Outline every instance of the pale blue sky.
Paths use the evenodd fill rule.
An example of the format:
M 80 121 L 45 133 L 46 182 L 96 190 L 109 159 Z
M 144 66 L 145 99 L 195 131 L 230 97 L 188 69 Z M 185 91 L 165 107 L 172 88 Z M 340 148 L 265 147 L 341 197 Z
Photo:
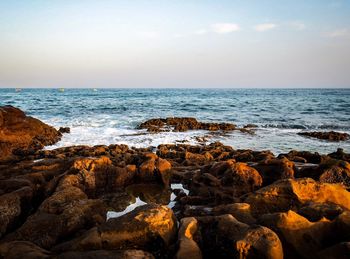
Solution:
M 350 1 L 333 0 L 273 1 L 213 1 L 201 0 L 162 1 L 158 0 L 108 1 L 101 0 L 39 1 L 8 1 L 0 0 L 0 87 L 350 87 Z

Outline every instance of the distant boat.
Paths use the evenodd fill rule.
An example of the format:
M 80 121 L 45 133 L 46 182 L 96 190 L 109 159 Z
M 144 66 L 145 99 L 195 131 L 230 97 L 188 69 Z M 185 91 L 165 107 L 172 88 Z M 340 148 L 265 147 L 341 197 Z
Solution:
M 17 92 L 21 92 L 23 90 L 20 88 L 16 88 L 15 91 Z
M 66 90 L 63 88 L 59 88 L 59 92 L 64 92 Z
M 95 92 L 99 91 L 95 88 L 92 90 Z

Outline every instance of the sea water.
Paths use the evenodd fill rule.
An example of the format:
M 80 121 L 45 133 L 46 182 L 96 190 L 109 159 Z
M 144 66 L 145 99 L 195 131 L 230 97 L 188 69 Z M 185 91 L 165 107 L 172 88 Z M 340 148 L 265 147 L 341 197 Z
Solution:
M 95 91 L 91 89 L 70 89 L 66 88 L 64 92 L 54 89 L 23 89 L 20 93 L 13 89 L 0 89 L 0 105 L 13 105 L 23 110 L 29 115 L 37 118 L 57 128 L 62 127 L 71 127 L 71 133 L 63 136 L 62 140 L 55 145 L 47 148 L 54 148 L 73 145 L 122 144 L 137 147 L 156 146 L 163 143 L 182 143 L 197 144 L 196 136 L 205 137 L 208 143 L 218 141 L 238 149 L 270 150 L 277 154 L 295 149 L 299 150 L 316 151 L 323 154 L 336 151 L 337 148 L 343 148 L 346 152 L 350 152 L 350 141 L 340 142 L 331 142 L 300 136 L 296 133 L 303 131 L 328 131 L 332 130 L 350 133 L 350 89 L 99 89 Z M 220 134 L 214 134 L 204 131 L 172 132 L 153 134 L 135 128 L 142 122 L 148 119 L 162 117 L 194 117 L 203 122 L 229 122 L 241 126 L 255 123 L 258 127 L 254 135 L 234 131 L 230 133 Z

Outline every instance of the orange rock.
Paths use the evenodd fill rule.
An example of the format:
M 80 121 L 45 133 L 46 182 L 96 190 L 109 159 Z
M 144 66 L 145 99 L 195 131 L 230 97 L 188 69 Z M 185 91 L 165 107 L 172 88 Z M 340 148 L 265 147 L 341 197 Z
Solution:
M 185 218 L 181 219 L 180 228 L 178 234 L 178 242 L 179 248 L 176 254 L 176 258 L 180 259 L 185 258 L 201 259 L 202 258 L 202 254 L 200 249 L 197 243 L 194 241 L 194 237 L 193 237 L 196 233 L 198 228 L 196 219 L 192 217 L 188 217 L 190 218 Z
M 281 180 L 247 195 L 242 198 L 243 202 L 250 203 L 253 215 L 257 215 L 276 212 L 285 212 L 291 209 L 296 211 L 300 207 L 309 202 L 320 203 L 334 203 L 345 209 L 350 210 L 350 193 L 342 185 L 338 184 L 319 183 L 312 179 L 306 178 L 294 179 L 296 180 L 291 179 Z
M 25 155 L 29 153 L 33 153 L 37 150 L 42 148 L 47 145 L 51 145 L 59 141 L 62 135 L 56 129 L 34 118 L 27 116 L 20 110 L 12 106 L 4 106 L 0 108 L 0 161 L 4 161 L 15 158 L 18 156 Z M 16 155 L 13 154 L 14 151 Z
M 110 219 L 99 227 L 90 229 L 88 232 L 77 238 L 60 245 L 54 249 L 58 252 L 76 250 L 84 250 L 113 249 L 144 248 L 148 246 L 157 247 L 168 247 L 174 240 L 176 236 L 177 226 L 176 219 L 171 209 L 160 205 L 153 204 L 151 205 L 145 205 L 137 208 L 131 212 L 120 217 Z

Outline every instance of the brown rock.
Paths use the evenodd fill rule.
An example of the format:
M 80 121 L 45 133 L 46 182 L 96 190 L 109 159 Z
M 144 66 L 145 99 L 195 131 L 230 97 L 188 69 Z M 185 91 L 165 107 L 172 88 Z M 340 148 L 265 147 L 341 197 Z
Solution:
M 194 240 L 194 235 L 196 234 L 198 227 L 196 218 L 190 217 L 189 218 L 185 218 L 181 219 L 181 224 L 178 235 L 178 245 L 179 247 L 175 258 L 181 259 L 183 258 L 200 259 L 202 258 L 202 254 L 200 249 L 197 244 Z
M 350 194 L 342 185 L 338 184 L 319 183 L 312 179 L 308 178 L 302 178 L 300 179 L 291 179 L 281 180 L 247 195 L 241 198 L 243 201 L 250 204 L 253 215 L 261 215 L 266 213 L 281 212 L 285 212 L 289 210 L 296 210 L 305 204 L 310 202 L 319 203 L 333 203 L 338 205 L 344 209 L 350 210 Z
M 271 230 L 265 227 L 255 225 L 253 227 L 238 221 L 231 215 L 221 215 L 223 216 L 205 217 L 198 217 L 197 219 L 199 223 L 201 234 L 201 246 L 203 254 L 209 257 L 228 258 L 283 258 L 283 254 L 282 245 L 277 235 Z
M 349 134 L 345 133 L 335 132 L 336 131 L 332 131 L 328 132 L 300 132 L 296 134 L 300 135 L 315 138 L 331 141 L 344 141 L 349 139 Z
M 51 258 L 51 253 L 41 248 L 30 242 L 22 241 L 14 241 L 12 242 L 4 243 L 0 245 L 0 258 L 13 259 L 26 258 L 31 259 Z
M 268 159 L 257 164 L 252 166 L 260 173 L 261 177 L 262 175 L 263 181 L 265 186 L 270 184 L 278 180 L 292 178 L 294 178 L 294 172 L 295 168 L 294 163 L 290 161 L 286 158 L 281 158 L 283 159 Z
M 268 227 L 275 231 L 281 238 L 286 255 L 287 253 L 292 257 L 301 256 L 305 258 L 313 258 L 326 242 L 332 231 L 332 224 L 329 220 L 323 219 L 314 223 L 310 222 L 305 218 L 292 211 L 284 213 L 267 214 L 262 216 L 259 221 L 263 225 Z
M 97 258 L 112 259 L 154 259 L 154 256 L 150 253 L 140 250 L 94 250 L 90 251 L 75 251 L 63 253 L 54 258 L 61 259 L 93 259 Z
M 47 145 L 52 145 L 61 139 L 61 133 L 56 130 L 52 127 L 34 118 L 27 116 L 20 110 L 12 106 L 4 106 L 0 108 L 0 161 L 4 161 L 15 158 L 29 153 L 33 153 L 37 150 L 42 148 Z M 14 151 L 16 155 L 13 154 Z
M 105 223 L 98 227 L 93 228 L 80 237 L 56 247 L 55 251 L 79 250 L 79 251 L 107 249 L 117 249 L 138 248 L 142 249 L 147 248 L 158 249 L 169 246 L 173 242 L 176 235 L 177 227 L 176 219 L 171 209 L 167 208 L 168 207 L 154 204 L 150 204 L 139 207 L 129 213 L 117 218 L 110 219 Z
M 320 181 L 326 183 L 340 183 L 347 187 L 345 188 L 350 188 L 350 163 L 340 160 L 333 160 L 331 159 L 326 161 L 320 165 L 319 169 L 322 173 L 319 178 Z

